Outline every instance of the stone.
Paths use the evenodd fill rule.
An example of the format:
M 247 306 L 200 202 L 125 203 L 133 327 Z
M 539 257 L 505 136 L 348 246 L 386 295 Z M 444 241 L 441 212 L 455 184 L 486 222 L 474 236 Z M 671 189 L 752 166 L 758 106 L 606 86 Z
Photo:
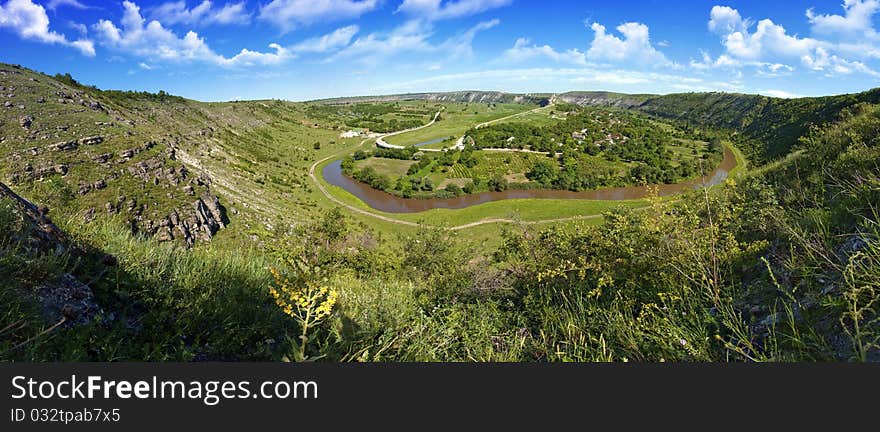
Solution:
M 92 185 L 94 189 L 99 190 L 106 188 L 106 182 L 103 180 L 99 180 Z
M 56 281 L 36 287 L 34 291 L 36 297 L 43 310 L 44 314 L 49 321 L 57 322 L 64 318 L 66 327 L 77 325 L 86 325 L 95 321 L 99 315 L 103 315 L 104 311 L 97 303 L 90 287 L 81 283 L 69 273 L 65 273 Z
M 24 116 L 19 119 L 19 123 L 22 128 L 29 129 L 32 124 L 34 119 L 32 117 L 28 116 Z
M 160 227 L 155 235 L 155 239 L 160 242 L 172 241 L 174 238 L 170 230 L 166 227 Z
M 112 154 L 110 153 L 106 153 L 95 157 L 93 160 L 98 163 L 102 164 L 108 162 L 112 156 Z
M 104 137 L 102 136 L 89 136 L 91 137 L 86 137 L 82 138 L 79 140 L 79 144 L 84 145 L 93 145 L 102 143 L 104 141 Z
M 52 149 L 56 151 L 65 151 L 74 150 L 78 148 L 78 143 L 74 140 L 72 141 L 66 141 L 57 143 L 52 146 Z
M 4 103 L 4 107 L 6 108 L 10 108 L 14 106 L 11 102 L 8 101 Z

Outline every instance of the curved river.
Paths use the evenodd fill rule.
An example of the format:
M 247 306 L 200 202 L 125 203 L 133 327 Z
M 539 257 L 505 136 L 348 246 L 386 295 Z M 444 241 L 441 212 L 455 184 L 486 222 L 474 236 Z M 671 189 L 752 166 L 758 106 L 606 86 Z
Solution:
M 445 199 L 412 199 L 402 198 L 376 189 L 345 176 L 341 169 L 341 160 L 336 160 L 324 167 L 322 174 L 325 180 L 332 185 L 340 187 L 357 197 L 375 210 L 390 213 L 416 213 L 438 208 L 459 209 L 494 201 L 514 199 L 570 199 L 615 201 L 641 199 L 647 197 L 649 193 L 648 186 L 632 186 L 575 192 L 563 190 L 533 189 L 527 190 L 508 190 L 501 192 L 486 192 Z M 680 183 L 656 185 L 660 196 L 667 196 L 698 188 L 717 185 L 726 179 L 730 171 L 736 167 L 736 157 L 730 149 L 725 146 L 723 160 L 715 170 L 705 177 L 688 180 Z

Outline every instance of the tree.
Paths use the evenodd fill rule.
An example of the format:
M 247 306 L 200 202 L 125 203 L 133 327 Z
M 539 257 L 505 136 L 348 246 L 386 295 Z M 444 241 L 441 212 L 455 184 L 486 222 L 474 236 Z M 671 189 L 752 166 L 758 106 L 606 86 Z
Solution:
M 447 185 L 445 189 L 448 192 L 456 196 L 459 196 L 463 193 L 462 188 L 457 185 L 453 183 Z
M 526 175 L 529 180 L 536 182 L 546 187 L 551 186 L 557 178 L 557 165 L 554 161 L 543 159 L 537 161 Z
M 321 143 L 316 141 L 313 146 L 314 149 L 316 150 L 320 150 L 321 148 Z
M 495 190 L 493 191 L 501 192 L 507 190 L 509 185 L 507 180 L 500 176 L 493 178 L 489 181 L 488 185 L 490 190 Z

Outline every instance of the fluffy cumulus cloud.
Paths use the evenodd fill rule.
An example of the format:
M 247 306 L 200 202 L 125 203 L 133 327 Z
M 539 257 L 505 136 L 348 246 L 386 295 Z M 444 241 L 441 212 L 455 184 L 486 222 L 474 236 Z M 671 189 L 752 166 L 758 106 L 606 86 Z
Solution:
M 719 6 L 715 5 L 710 12 L 710 20 L 708 26 L 711 31 L 721 35 L 726 35 L 738 32 L 745 32 L 751 25 L 750 20 L 744 20 L 738 10 L 732 8 L 727 6 Z
M 708 28 L 720 37 L 725 52 L 714 60 L 704 52 L 701 60 L 690 62 L 694 69 L 755 67 L 757 75 L 768 77 L 788 75 L 795 70 L 793 65 L 797 64 L 809 70 L 823 73 L 828 76 L 862 73 L 874 76 L 879 75 L 862 60 L 873 56 L 880 59 L 880 52 L 870 44 L 864 45 L 864 38 L 876 35 L 871 23 L 871 18 L 877 10 L 879 0 L 844 0 L 845 15 L 820 15 L 811 10 L 806 12 L 812 26 L 813 37 L 802 37 L 791 34 L 782 26 L 769 19 L 763 19 L 754 24 L 752 20 L 743 18 L 739 11 L 727 6 L 716 6 L 711 9 Z M 834 35 L 842 38 L 856 33 L 862 35 L 853 42 L 843 42 L 822 37 Z
M 878 40 L 878 32 L 873 28 L 872 19 L 880 10 L 880 0 L 844 0 L 844 15 L 828 14 L 817 14 L 814 9 L 809 9 L 806 13 L 811 25 L 811 30 L 815 36 L 838 37 L 846 39 L 861 39 L 868 38 Z
M 150 16 L 157 20 L 168 25 L 184 24 L 193 25 L 203 25 L 218 24 L 222 25 L 235 24 L 246 24 L 250 22 L 251 15 L 246 9 L 246 2 L 242 1 L 235 3 L 227 3 L 220 7 L 216 7 L 211 0 L 204 0 L 193 8 L 188 8 L 184 0 L 164 3 L 150 10 Z
M 356 18 L 377 8 L 381 2 L 377 0 L 273 0 L 260 9 L 259 18 L 276 26 L 285 32 L 320 22 L 329 22 Z
M 616 29 L 622 37 L 608 33 L 603 25 L 593 22 L 590 27 L 594 33 L 594 38 L 586 54 L 589 60 L 600 62 L 619 63 L 628 63 L 653 66 L 671 66 L 672 64 L 665 55 L 656 49 L 651 43 L 649 29 L 645 24 L 630 22 L 619 25 Z
M 397 11 L 406 14 L 430 20 L 436 20 L 457 18 L 476 14 L 511 4 L 513 0 L 449 0 L 445 1 L 437 0 L 403 0 L 402 4 L 398 7 Z
M 49 29 L 50 21 L 43 6 L 34 3 L 30 0 L 10 0 L 4 5 L 0 5 L 0 28 L 8 28 L 24 39 L 50 44 L 55 44 L 67 46 L 77 49 L 83 54 L 92 57 L 96 55 L 93 42 L 87 39 L 70 40 L 65 36 Z
M 263 52 L 244 49 L 232 57 L 226 57 L 217 53 L 210 48 L 206 41 L 195 32 L 190 30 L 182 38 L 156 20 L 147 22 L 140 13 L 140 8 L 133 2 L 123 1 L 124 13 L 119 26 L 108 20 L 102 20 L 93 26 L 101 44 L 118 51 L 153 61 L 166 61 L 175 62 L 196 61 L 210 63 L 226 67 L 265 65 L 276 65 L 297 57 L 298 53 L 313 52 L 324 52 L 346 45 L 358 31 L 356 26 L 345 27 L 325 36 L 310 39 L 289 47 L 274 43 L 269 44 L 270 51 Z

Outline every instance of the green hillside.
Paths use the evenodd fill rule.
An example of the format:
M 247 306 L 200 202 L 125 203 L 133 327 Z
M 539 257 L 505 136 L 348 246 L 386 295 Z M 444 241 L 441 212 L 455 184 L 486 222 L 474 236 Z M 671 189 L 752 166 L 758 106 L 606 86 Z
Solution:
M 70 76 L 51 77 L 5 63 L 0 69 L 0 160 L 0 234 L 0 359 L 8 361 L 229 361 L 880 361 L 880 89 L 855 95 L 789 100 L 719 93 L 658 96 L 585 93 L 527 98 L 506 94 L 471 92 L 292 103 L 280 101 L 203 103 L 164 94 L 105 91 L 77 84 Z M 614 205 L 604 201 L 499 201 L 463 210 L 441 210 L 395 219 L 335 190 L 325 196 L 321 177 L 308 171 L 373 145 L 366 137 L 340 138 L 344 131 L 426 124 L 436 112 L 464 109 L 477 98 L 483 103 L 573 103 L 627 110 L 646 125 L 668 124 L 683 134 L 705 133 L 733 144 L 749 158 L 732 179 L 717 187 Z M 489 140 L 496 131 L 555 135 L 550 119 L 530 129 L 526 117 L 481 130 Z M 501 175 L 523 157 L 484 157 L 472 168 Z M 409 170 L 415 163 L 373 163 L 373 170 Z

